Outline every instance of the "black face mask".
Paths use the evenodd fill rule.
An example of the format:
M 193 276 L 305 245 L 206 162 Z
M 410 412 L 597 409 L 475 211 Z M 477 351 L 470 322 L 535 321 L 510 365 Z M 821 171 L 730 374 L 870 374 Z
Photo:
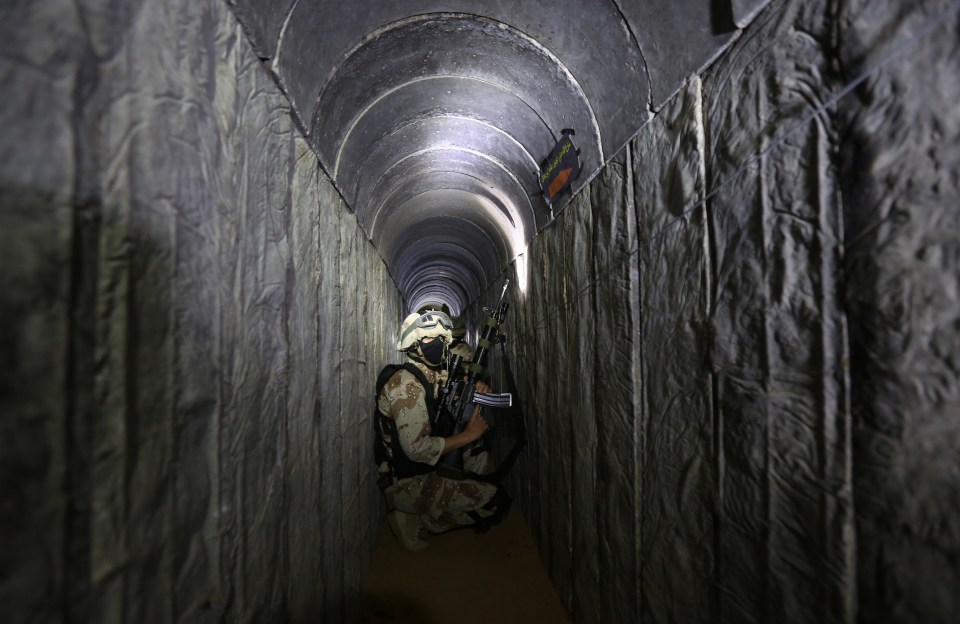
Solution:
M 434 367 L 438 367 L 442 365 L 446 353 L 445 344 L 441 339 L 437 338 L 429 342 L 419 341 L 419 345 L 423 360 L 428 366 Z

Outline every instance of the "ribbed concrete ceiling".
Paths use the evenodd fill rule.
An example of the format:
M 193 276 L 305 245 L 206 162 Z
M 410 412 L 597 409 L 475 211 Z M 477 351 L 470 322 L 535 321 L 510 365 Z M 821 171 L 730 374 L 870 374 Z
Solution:
M 584 169 L 572 188 L 575 193 L 643 126 L 654 110 L 680 86 L 685 77 L 715 56 L 766 0 L 370 0 L 348 3 L 330 0 L 232 0 L 256 48 L 291 99 L 296 114 L 323 165 L 388 264 L 409 306 L 446 302 L 456 312 L 486 288 L 552 217 L 538 187 L 537 168 L 567 128 L 573 128 Z

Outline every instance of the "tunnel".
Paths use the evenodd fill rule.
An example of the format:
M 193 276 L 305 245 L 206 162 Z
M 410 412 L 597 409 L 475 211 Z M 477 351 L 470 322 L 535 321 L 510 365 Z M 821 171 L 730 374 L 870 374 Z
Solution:
M 384 514 L 371 448 L 374 382 L 382 366 L 402 360 L 396 348 L 400 320 L 423 305 L 447 305 L 476 341 L 486 312 L 502 293 L 509 304 L 502 343 L 489 358 L 495 381 L 511 371 L 528 441 L 506 483 L 572 623 L 948 623 L 960 612 L 960 4 L 954 0 L 385 0 L 346 3 L 327 0 L 6 0 L 0 7 L 0 265 L 0 458 L 3 495 L 0 606 L 7 622 L 353 622 Z M 577 159 L 559 190 L 542 182 L 564 141 Z

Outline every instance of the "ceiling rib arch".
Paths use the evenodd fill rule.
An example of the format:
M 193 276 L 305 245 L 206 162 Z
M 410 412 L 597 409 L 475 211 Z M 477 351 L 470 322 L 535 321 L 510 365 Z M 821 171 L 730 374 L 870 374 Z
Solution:
M 735 37 L 731 24 L 719 22 L 715 0 L 651 0 L 641 3 L 600 0 L 366 0 L 361 10 L 345 10 L 339 0 L 230 0 L 255 45 L 289 98 L 293 109 L 323 167 L 379 250 L 408 301 L 413 294 L 473 299 L 516 257 L 514 253 L 553 218 L 539 191 L 536 169 L 565 128 L 573 128 L 584 171 L 571 187 L 574 194 L 591 180 L 608 156 L 619 151 L 687 77 L 719 54 Z M 740 28 L 769 0 L 738 0 L 732 4 L 733 23 Z M 420 254 L 419 247 L 444 246 L 443 255 Z M 456 216 L 442 227 L 433 224 L 442 215 Z M 492 218 L 505 211 L 513 220 Z M 553 208 L 562 209 L 569 195 Z
M 372 212 L 368 214 L 370 238 L 375 238 L 381 216 L 393 212 L 398 206 L 407 202 L 413 193 L 407 192 L 419 186 L 432 176 L 446 172 L 445 181 L 455 179 L 453 174 L 460 174 L 466 190 L 458 186 L 445 189 L 450 191 L 463 190 L 476 194 L 479 199 L 487 195 L 483 188 L 474 189 L 474 184 L 466 183 L 467 179 L 487 185 L 488 193 L 496 196 L 495 203 L 509 219 L 512 233 L 519 232 L 521 237 L 534 226 L 536 217 L 529 195 L 510 169 L 479 152 L 462 148 L 435 147 L 408 156 L 391 166 L 371 188 L 382 200 L 375 204 L 375 200 L 368 202 Z M 528 207 L 526 211 L 520 212 L 516 204 Z M 514 239 L 508 233 L 504 230 L 504 235 Z M 459 165 L 456 169 L 447 169 Z M 431 187 L 434 191 L 440 188 Z M 415 194 L 423 195 L 422 191 Z
M 332 70 L 322 86 L 310 131 L 327 163 L 336 160 L 333 151 L 366 108 L 405 83 L 426 76 L 451 76 L 482 81 L 509 92 L 536 110 L 556 134 L 563 127 L 579 128 L 585 160 L 603 162 L 603 151 L 600 127 L 591 103 L 570 70 L 545 48 L 530 37 L 502 22 L 467 14 L 440 13 L 412 16 L 390 24 L 369 35 L 348 54 L 344 62 Z M 444 92 L 436 91 L 431 97 L 443 97 Z
M 476 214 L 474 206 L 463 206 L 455 213 L 439 215 L 436 206 L 428 200 L 413 206 L 406 206 L 401 210 L 415 214 L 393 217 L 398 225 L 388 229 L 389 235 L 379 240 L 384 259 L 399 267 L 404 261 L 404 254 L 411 254 L 418 247 L 428 248 L 434 244 L 449 242 L 480 259 L 484 267 L 484 273 L 475 277 L 482 285 L 499 272 L 499 267 L 506 266 L 515 256 L 514 247 L 498 233 L 496 223 Z M 398 281 L 404 279 L 398 274 Z
M 508 137 L 529 155 L 534 169 L 539 162 L 530 152 L 529 146 L 539 147 L 538 154 L 548 150 L 556 139 L 556 135 L 534 107 L 500 86 L 475 77 L 435 75 L 419 77 L 396 87 L 379 96 L 353 119 L 338 145 L 333 170 L 333 176 L 338 178 L 346 147 L 362 151 L 363 147 L 390 131 L 385 125 L 395 128 L 405 126 L 413 120 L 435 117 L 460 117 L 484 124 Z M 359 129 L 365 135 L 354 140 L 353 134 Z M 434 93 L 447 92 L 438 101 Z M 429 81 L 440 81 L 447 84 L 435 85 Z M 361 123 L 373 118 L 372 123 Z M 397 111 L 406 116 L 402 119 Z M 349 153 L 345 160 L 351 160 Z M 494 118 L 492 112 L 498 113 Z
M 333 164 L 334 180 L 389 265 L 407 298 L 421 292 L 454 294 L 463 288 L 439 287 L 436 281 L 458 279 L 478 295 L 524 248 L 530 236 L 549 221 L 549 213 L 540 197 L 537 176 L 538 161 L 553 147 L 560 130 L 568 124 L 584 129 L 582 152 L 598 166 L 604 156 L 600 127 L 591 104 L 575 77 L 552 53 L 530 37 L 507 24 L 487 18 L 458 13 L 433 13 L 411 16 L 383 26 L 366 36 L 328 74 L 318 98 L 310 134 L 322 159 Z M 415 254 L 413 246 L 396 240 L 417 240 L 419 246 L 446 245 L 446 256 Z M 457 261 L 448 256 L 480 246 L 494 251 L 471 254 L 483 260 L 483 270 L 473 261 Z M 420 271 L 410 259 L 427 265 Z M 554 105 L 557 101 L 573 104 L 567 108 Z

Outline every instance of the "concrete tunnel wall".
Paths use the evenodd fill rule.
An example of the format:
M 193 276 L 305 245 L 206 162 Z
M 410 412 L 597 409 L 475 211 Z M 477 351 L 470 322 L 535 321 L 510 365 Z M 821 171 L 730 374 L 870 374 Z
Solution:
M 957 3 L 843 2 L 772 2 L 717 62 L 697 73 L 529 246 L 527 292 L 512 287 L 508 346 L 530 429 L 530 445 L 510 482 L 560 594 L 577 622 L 948 622 L 958 608 L 960 521 L 958 506 L 958 231 Z M 0 28 L 15 54 L 2 57 L 4 141 L 0 141 L 0 251 L 3 263 L 2 377 L 4 533 L 0 602 L 16 621 L 349 621 L 374 540 L 379 509 L 368 453 L 369 388 L 380 363 L 395 357 L 391 344 L 403 304 L 384 265 L 289 120 L 289 104 L 266 76 L 222 1 L 105 9 L 59 2 L 7 4 Z M 499 292 L 499 281 L 473 305 L 472 317 Z M 38 45 L 32 32 L 54 33 Z
M 958 334 L 960 116 L 957 112 L 958 20 L 956 3 L 842 3 L 793 1 L 772 4 L 716 63 L 692 79 L 528 248 L 529 290 L 520 292 L 513 267 L 507 350 L 527 416 L 530 448 L 518 463 L 511 484 L 560 594 L 576 622 L 925 622 L 952 622 L 960 610 L 960 500 Z M 502 279 L 480 299 L 488 305 L 500 295 Z
M 2 262 L 2 319 L 0 323 L 3 505 L 0 557 L 0 612 L 5 622 L 202 622 L 351 621 L 378 532 L 381 503 L 371 470 L 370 390 L 382 362 L 394 358 L 399 294 L 381 259 L 323 173 L 291 120 L 289 105 L 264 70 L 226 4 L 218 0 L 109 4 L 23 0 L 0 8 L 0 31 L 7 47 L 0 60 L 2 138 L 0 142 L 0 258 Z

